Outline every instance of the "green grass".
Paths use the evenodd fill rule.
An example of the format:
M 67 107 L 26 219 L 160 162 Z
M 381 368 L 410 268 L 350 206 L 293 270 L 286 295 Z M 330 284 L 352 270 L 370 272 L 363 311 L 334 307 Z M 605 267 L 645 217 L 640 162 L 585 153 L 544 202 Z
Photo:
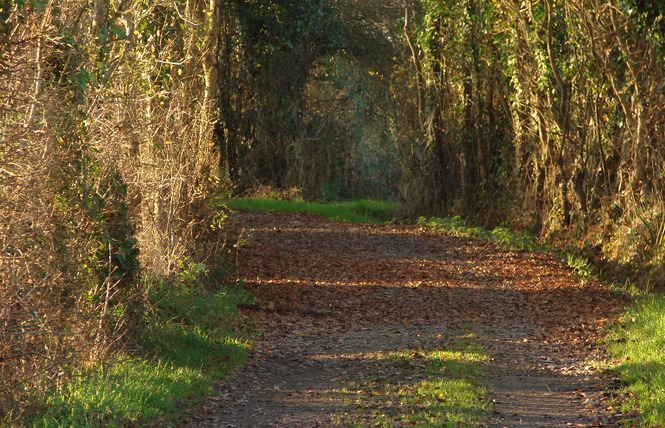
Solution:
M 445 218 L 433 217 L 426 218 L 422 217 L 417 220 L 418 225 L 455 236 L 474 237 L 485 239 L 495 243 L 502 247 L 510 250 L 523 251 L 542 251 L 544 248 L 533 235 L 525 231 L 513 231 L 503 226 L 497 227 L 490 231 L 480 227 L 473 227 L 468 225 L 465 220 L 458 216 Z
M 293 212 L 313 214 L 337 221 L 353 223 L 368 223 L 375 224 L 390 221 L 398 205 L 395 203 L 370 200 L 364 200 L 328 203 L 310 202 L 299 200 L 294 201 L 270 199 L 242 198 L 223 201 L 224 205 L 233 210 L 268 212 Z
M 469 335 L 450 349 L 442 350 L 416 350 L 412 349 L 380 354 L 371 377 L 338 391 L 345 399 L 350 410 L 336 417 L 334 422 L 346 426 L 365 426 L 388 427 L 400 426 L 443 427 L 477 426 L 482 423 L 491 407 L 488 390 L 483 384 L 484 366 L 489 358 L 473 336 Z
M 619 374 L 625 385 L 623 392 L 622 412 L 626 415 L 639 414 L 638 421 L 631 422 L 647 427 L 665 426 L 665 296 L 648 295 L 637 297 L 636 301 L 627 311 L 620 325 L 614 330 L 609 348 L 610 352 L 620 360 L 615 369 Z
M 160 416 L 172 414 L 177 411 L 176 400 L 204 394 L 208 390 L 206 376 L 198 370 L 158 361 L 151 362 L 138 358 L 127 357 L 114 361 L 109 367 L 85 373 L 80 373 L 81 377 L 69 383 L 62 393 L 47 400 L 48 411 L 35 422 L 33 426 L 46 427 L 122 426 L 133 422 L 135 424 Z
M 93 369 L 79 371 L 60 391 L 44 400 L 45 412 L 32 420 L 28 426 L 39 427 L 94 427 L 137 426 L 158 421 L 176 421 L 194 404 L 208 395 L 214 382 L 228 374 L 232 368 L 244 360 L 247 349 L 250 345 L 248 338 L 239 335 L 234 331 L 236 304 L 251 300 L 241 289 L 226 288 L 210 293 L 191 285 L 173 281 L 156 281 L 150 292 L 151 309 L 147 315 L 147 330 L 143 338 L 144 352 L 139 355 L 126 354 Z
M 548 246 L 539 242 L 535 236 L 527 231 L 514 231 L 502 226 L 489 230 L 479 227 L 468 226 L 465 220 L 458 216 L 445 218 L 432 217 L 418 219 L 417 224 L 424 227 L 450 235 L 485 239 L 496 244 L 502 248 L 513 251 L 531 251 L 553 253 L 568 265 L 578 276 L 583 284 L 598 277 L 593 266 L 586 257 L 565 250 L 561 252 L 555 252 Z

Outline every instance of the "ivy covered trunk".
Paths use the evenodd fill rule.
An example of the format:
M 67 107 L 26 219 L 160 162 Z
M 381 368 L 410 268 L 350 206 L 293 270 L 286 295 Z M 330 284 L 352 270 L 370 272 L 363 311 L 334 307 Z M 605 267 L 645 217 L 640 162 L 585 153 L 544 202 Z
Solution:
M 417 53 L 421 62 L 427 96 L 423 123 L 427 140 L 429 168 L 422 169 L 430 186 L 412 197 L 430 201 L 430 207 L 439 213 L 467 215 L 487 224 L 506 222 L 551 236 L 563 232 L 617 263 L 637 266 L 647 262 L 656 272 L 662 264 L 655 255 L 662 253 L 660 232 L 665 206 L 663 199 L 663 138 L 661 118 L 664 110 L 662 58 L 665 47 L 663 43 L 663 7 L 630 2 L 573 0 L 528 2 L 467 0 L 462 2 L 422 1 L 422 25 L 411 27 L 411 33 L 418 35 Z M 643 244 L 649 251 L 635 250 Z

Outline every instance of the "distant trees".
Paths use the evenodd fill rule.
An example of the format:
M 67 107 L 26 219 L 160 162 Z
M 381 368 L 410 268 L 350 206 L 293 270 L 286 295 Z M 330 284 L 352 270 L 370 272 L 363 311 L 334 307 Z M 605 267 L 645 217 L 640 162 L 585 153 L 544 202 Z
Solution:
M 360 12 L 369 7 L 362 2 L 340 1 L 248 1 L 222 2 L 222 28 L 219 61 L 221 95 L 217 139 L 222 155 L 221 161 L 231 192 L 240 193 L 260 185 L 269 185 L 278 188 L 298 187 L 307 197 L 334 198 L 353 196 L 393 196 L 397 162 L 388 152 L 393 145 L 390 132 L 385 132 L 384 120 L 377 118 L 386 101 L 377 102 L 378 96 L 388 99 L 387 84 L 371 64 L 372 59 L 390 60 L 392 46 L 385 46 L 387 33 L 377 36 L 356 21 Z M 373 9 L 364 22 L 371 27 L 379 14 Z M 378 39 L 384 41 L 380 53 L 376 52 Z
M 256 1 L 222 2 L 223 32 L 221 36 L 220 64 L 221 108 L 219 114 L 218 141 L 224 154 L 223 163 L 233 184 L 244 188 L 262 182 L 281 188 L 287 185 L 286 181 L 293 159 L 294 144 L 301 138 L 305 100 L 306 85 L 313 68 L 322 57 L 339 45 L 341 25 L 325 2 L 321 1 Z

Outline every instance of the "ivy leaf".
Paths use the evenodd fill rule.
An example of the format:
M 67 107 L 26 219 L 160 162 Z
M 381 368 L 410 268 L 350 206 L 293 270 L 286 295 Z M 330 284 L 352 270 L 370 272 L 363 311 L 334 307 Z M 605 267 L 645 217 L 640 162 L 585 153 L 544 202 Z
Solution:
M 78 86 L 82 89 L 87 89 L 88 84 L 90 81 L 90 74 L 84 69 L 80 69 L 79 71 L 75 73 L 71 76 L 70 81 Z
M 43 1 L 39 0 L 31 0 L 30 3 L 36 10 L 39 14 L 40 13 L 45 9 L 45 4 Z
M 111 23 L 110 28 L 111 34 L 115 35 L 118 40 L 126 40 L 128 36 L 127 35 L 125 30 L 122 26 L 115 23 Z

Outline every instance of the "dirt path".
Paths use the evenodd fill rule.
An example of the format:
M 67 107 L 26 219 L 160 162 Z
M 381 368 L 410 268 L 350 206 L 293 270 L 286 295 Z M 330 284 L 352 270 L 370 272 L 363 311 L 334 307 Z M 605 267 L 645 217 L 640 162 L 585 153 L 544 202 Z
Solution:
M 247 365 L 220 388 L 199 413 L 188 422 L 186 427 L 333 427 L 341 414 L 355 414 L 357 423 L 371 427 L 373 414 L 391 412 L 390 402 L 350 406 L 349 391 L 369 377 L 377 377 L 376 357 L 379 353 L 404 349 L 442 349 L 472 326 L 493 358 L 488 369 L 494 407 L 484 426 L 508 427 L 617 426 L 617 417 L 607 412 L 606 394 L 614 380 L 585 366 L 585 357 L 603 358 L 602 350 L 595 345 L 601 326 L 615 316 L 623 301 L 596 283 L 581 284 L 574 274 L 549 256 L 524 252 L 508 252 L 481 241 L 443 236 L 412 226 L 378 226 L 338 224 L 303 214 L 241 214 L 250 243 L 241 251 L 239 273 L 260 303 L 244 309 L 263 333 Z

